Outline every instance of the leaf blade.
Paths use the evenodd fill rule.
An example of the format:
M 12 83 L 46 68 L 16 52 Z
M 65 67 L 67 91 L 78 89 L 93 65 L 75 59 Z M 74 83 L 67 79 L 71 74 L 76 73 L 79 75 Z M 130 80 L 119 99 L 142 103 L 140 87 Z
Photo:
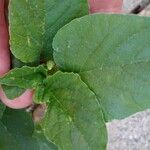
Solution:
M 81 150 L 85 149 L 92 150 L 106 149 L 107 137 L 107 133 L 105 124 L 103 119 L 103 115 L 101 111 L 101 108 L 98 102 L 94 93 L 90 91 L 86 85 L 82 82 L 80 78 L 77 74 L 57 72 L 56 74 L 47 78 L 47 84 L 46 88 L 50 95 L 48 108 L 44 119 L 41 123 L 41 125 L 47 138 L 49 139 L 57 145 L 63 150 L 72 150 L 77 149 Z
M 47 73 L 47 71 L 43 65 L 39 65 L 41 66 L 35 67 L 24 66 L 21 68 L 17 68 L 13 69 L 6 74 L 5 76 L 0 78 L 0 84 L 2 84 L 10 86 L 16 86 L 24 89 L 28 89 L 37 88 L 35 87 L 42 83 L 44 78 L 46 77 Z
M 10 33 L 10 42 L 11 50 L 14 56 L 24 62 L 32 62 L 39 61 L 40 55 L 40 50 L 42 47 L 42 42 L 41 44 L 42 39 L 42 35 L 44 31 L 42 24 L 43 20 L 44 13 L 43 9 L 44 7 L 44 3 L 41 1 L 37 1 L 35 2 L 34 0 L 30 1 L 20 0 L 19 2 L 16 0 L 12 1 L 10 1 L 9 8 L 9 13 Z M 18 13 L 18 10 L 20 10 L 20 13 Z
M 54 60 L 61 70 L 71 72 L 75 72 L 79 73 L 82 79 L 97 96 L 99 100 L 102 105 L 105 116 L 106 121 L 114 119 L 120 119 L 132 114 L 150 107 L 149 96 L 150 98 L 149 92 L 150 88 L 149 84 L 150 82 L 149 78 L 150 68 L 149 62 L 150 58 L 150 52 L 149 50 L 150 44 L 148 39 L 150 38 L 150 27 L 150 22 L 149 18 L 145 17 L 140 17 L 132 15 L 116 15 L 94 14 L 96 15 L 87 16 L 77 19 L 73 21 L 69 24 L 61 29 L 57 34 L 54 39 L 53 45 L 54 49 Z
M 25 89 L 17 87 L 18 86 L 13 86 L 1 85 L 3 90 L 5 93 L 8 99 L 13 99 L 20 96 L 20 95 L 24 93 Z
M 5 112 L 5 107 L 0 101 L 0 120 L 3 115 L 4 110 Z
M 57 148 L 50 142 L 46 140 L 44 136 L 43 136 L 41 132 L 40 135 L 36 134 L 33 136 L 34 129 L 34 125 L 30 115 L 23 110 L 15 110 L 9 109 L 7 108 L 4 113 L 1 121 L 0 122 L 0 131 L 1 129 L 0 136 L 0 145 L 3 150 L 8 150 L 11 148 L 13 148 L 17 150 L 24 150 L 28 149 L 39 150 L 57 150 Z M 4 133 L 6 134 L 1 134 Z M 17 129 L 16 127 L 17 125 Z
M 14 56 L 23 62 L 27 63 L 34 62 L 39 63 L 40 61 L 44 62 L 50 59 L 52 59 L 52 41 L 54 36 L 59 29 L 67 23 L 71 21 L 72 19 L 88 14 L 88 4 L 86 0 L 44 0 L 38 1 L 32 0 L 28 1 L 24 0 L 20 0 L 19 2 L 16 0 L 12 0 L 14 1 L 10 1 L 9 10 L 10 37 L 10 44 L 11 50 Z M 20 13 L 17 13 L 19 9 Z

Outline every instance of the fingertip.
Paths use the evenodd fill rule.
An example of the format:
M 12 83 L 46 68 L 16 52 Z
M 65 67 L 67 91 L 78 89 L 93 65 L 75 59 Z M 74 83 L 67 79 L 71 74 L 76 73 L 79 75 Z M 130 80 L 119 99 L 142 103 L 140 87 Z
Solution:
M 12 100 L 8 99 L 2 88 L 0 88 L 0 98 L 3 103 L 7 106 L 14 109 L 20 109 L 25 108 L 29 106 L 34 102 L 32 100 L 33 96 L 33 92 L 34 94 L 33 90 L 27 90 L 20 96 Z

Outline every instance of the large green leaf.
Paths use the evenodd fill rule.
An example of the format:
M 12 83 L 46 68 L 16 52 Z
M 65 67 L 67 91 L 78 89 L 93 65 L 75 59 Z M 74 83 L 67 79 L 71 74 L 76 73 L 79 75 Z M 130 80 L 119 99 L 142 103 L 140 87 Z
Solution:
M 7 108 L 4 113 L 2 119 L 0 123 L 0 149 L 3 150 L 8 150 L 12 149 L 17 150 L 57 150 L 55 146 L 51 143 L 47 141 L 44 137 L 37 135 L 33 137 L 34 127 L 33 121 L 32 121 L 30 116 L 25 111 L 21 110 L 15 110 L 9 109 Z
M 80 75 L 82 79 L 96 95 L 101 105 L 102 105 L 106 120 L 110 120 L 116 118 L 122 118 L 126 117 L 131 114 L 145 109 L 150 107 L 150 41 L 149 43 L 150 35 L 150 18 L 146 17 L 142 17 L 131 15 L 114 15 L 96 14 L 94 15 L 86 16 L 79 19 L 76 19 L 64 27 L 59 31 L 54 39 L 53 48 L 54 46 L 54 60 L 61 70 L 76 72 Z
M 87 0 L 46 0 L 47 4 L 46 11 L 47 12 L 45 20 L 45 27 L 44 40 L 43 47 L 42 58 L 48 60 L 46 59 L 52 58 L 52 42 L 54 37 L 58 30 L 66 24 L 68 23 L 75 18 L 83 16 L 87 14 L 88 14 L 88 5 Z
M 40 52 L 42 48 L 42 36 L 44 33 L 44 17 L 45 13 L 44 6 L 45 5 L 44 0 L 34 1 L 36 0 L 11 0 L 9 6 L 9 14 L 10 34 L 10 44 L 12 53 L 19 59 L 23 61 L 24 62 L 28 62 L 39 61 L 40 56 Z
M 103 119 L 103 115 L 101 109 L 101 107 L 94 93 L 90 91 L 86 84 L 80 79 L 79 75 L 72 73 L 67 73 L 57 72 L 54 76 L 49 76 L 45 82 L 45 91 L 44 95 L 48 98 L 47 93 L 49 96 L 49 102 L 45 117 L 41 124 L 43 130 L 46 137 L 57 145 L 62 150 L 105 150 L 107 141 L 107 133 L 105 124 Z
M 10 0 L 9 11 L 10 34 L 10 42 L 11 50 L 15 57 L 19 59 L 24 62 L 39 62 L 41 56 L 43 61 L 48 58 L 48 59 L 52 58 L 52 48 L 51 43 L 52 45 L 52 40 L 56 32 L 64 25 L 73 19 L 84 15 L 88 13 L 88 9 L 87 0 L 18 0 L 12 0 L 11 2 Z M 41 55 L 42 52 L 42 57 Z
M 31 67 L 25 66 L 21 68 L 17 68 L 13 69 L 4 76 L 5 77 L 0 78 L 0 84 L 2 84 L 10 86 L 15 86 L 26 89 L 35 88 L 40 84 L 42 83 L 44 78 L 46 77 L 47 73 L 47 72 L 44 66 L 41 65 L 37 67 Z

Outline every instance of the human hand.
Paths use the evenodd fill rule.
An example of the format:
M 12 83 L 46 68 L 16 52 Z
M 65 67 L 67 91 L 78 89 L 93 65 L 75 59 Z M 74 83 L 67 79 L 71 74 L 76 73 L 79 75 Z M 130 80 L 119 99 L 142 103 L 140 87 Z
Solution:
M 0 0 L 0 76 L 2 76 L 9 71 L 10 67 L 10 59 L 9 42 L 9 36 L 7 28 L 8 27 L 7 24 L 5 16 L 5 12 L 7 8 L 7 0 Z M 90 12 L 92 13 L 99 12 L 106 12 L 121 13 L 122 7 L 122 0 L 88 0 L 90 8 Z M 27 90 L 19 97 L 13 100 L 9 100 L 6 96 L 4 92 L 0 86 L 0 98 L 2 102 L 6 105 L 11 108 L 17 109 L 24 108 L 32 104 L 33 90 Z

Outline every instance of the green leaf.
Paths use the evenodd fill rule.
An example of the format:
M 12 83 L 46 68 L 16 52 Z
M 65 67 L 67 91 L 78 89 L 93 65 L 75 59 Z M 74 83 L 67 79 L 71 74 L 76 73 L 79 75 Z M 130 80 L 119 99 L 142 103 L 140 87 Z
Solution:
M 23 93 L 24 93 L 25 89 L 17 87 L 18 86 L 14 86 L 2 85 L 2 87 L 6 95 L 9 99 L 13 99 L 19 96 Z M 38 65 L 34 63 L 30 63 L 26 64 L 20 61 L 16 58 L 14 56 L 10 57 L 12 58 L 12 68 L 19 68 L 25 66 L 36 66 Z
M 53 51 L 52 46 L 52 42 L 55 35 L 59 29 L 68 23 L 75 18 L 83 16 L 89 13 L 89 10 L 87 0 L 46 0 L 47 4 L 46 11 L 47 13 L 45 19 L 45 29 L 43 45 L 43 52 L 41 53 L 42 57 L 42 59 L 46 59 L 47 60 L 51 58 L 52 58 L 52 53 Z
M 0 120 L 2 116 L 5 109 L 5 107 L 0 101 Z
M 131 15 L 116 15 L 96 14 L 94 15 L 86 16 L 79 19 L 76 19 L 61 29 L 59 31 L 55 37 L 53 45 L 54 49 L 54 60 L 61 70 L 78 73 L 82 79 L 96 95 L 99 101 L 102 105 L 103 110 L 105 114 L 106 121 L 113 119 L 118 119 L 126 117 L 136 112 L 141 111 L 145 109 L 150 107 L 150 61 L 150 19 L 147 17 L 142 17 Z
M 1 150 L 11 150 L 9 149 L 19 150 L 18 145 L 11 134 L 9 133 L 7 129 L 0 120 L 0 146 Z
M 47 73 L 47 72 L 43 65 L 41 65 L 37 67 L 31 67 L 25 66 L 21 68 L 17 68 L 13 69 L 4 76 L 5 77 L 0 78 L 0 84 L 2 84 L 10 86 L 15 86 L 26 89 L 36 88 L 38 85 L 42 83 L 44 78 L 46 77 Z
M 40 64 L 36 62 L 28 63 L 24 63 L 20 61 L 20 60 L 16 58 L 12 55 L 11 58 L 12 68 L 20 68 L 24 66 L 26 66 L 35 67 L 39 65 Z
M 34 127 L 33 121 L 32 121 L 30 116 L 25 111 L 21 110 L 15 110 L 9 109 L 7 108 L 0 123 L 0 146 L 2 150 L 9 150 L 13 148 L 15 150 L 56 150 L 55 146 L 53 146 L 53 144 L 47 141 L 42 135 L 38 135 L 33 137 Z
M 49 89 L 45 89 L 47 88 L 43 85 L 41 85 L 37 86 L 37 88 L 35 90 L 33 97 L 34 102 L 38 104 L 40 104 L 44 103 L 49 102 L 49 97 L 50 99 L 49 94 L 50 96 L 49 92 L 44 92 Z
M 44 7 L 44 1 L 40 0 L 41 1 L 29 0 L 12 0 L 14 1 L 10 1 L 9 8 L 9 15 L 10 35 L 10 44 L 11 50 L 14 56 L 24 62 L 28 62 L 39 61 L 40 56 L 40 52 L 42 48 L 42 35 L 44 32 L 44 16 L 45 12 Z
M 58 150 L 58 149 L 53 143 L 48 141 L 44 135 L 43 131 L 42 131 L 41 127 L 37 129 L 37 127 L 34 132 L 33 137 L 36 138 L 37 142 L 38 140 L 39 145 L 39 149 L 42 150 Z
M 45 89 L 47 89 L 44 94 L 45 95 L 49 94 L 49 102 L 45 117 L 41 124 L 43 130 L 46 137 L 57 145 L 62 150 L 105 150 L 107 141 L 107 133 L 105 124 L 103 119 L 103 115 L 101 109 L 101 107 L 94 93 L 90 91 L 86 84 L 80 79 L 79 75 L 72 73 L 67 73 L 57 72 L 54 76 L 49 76 L 45 82 L 46 86 Z
M 2 85 L 2 87 L 8 99 L 13 99 L 20 96 L 20 95 L 24 93 L 25 89 L 17 87 L 18 86 L 12 86 Z
M 10 1 L 9 10 L 9 14 L 10 36 L 10 44 L 11 50 L 14 56 L 24 62 L 39 62 L 41 56 L 42 62 L 43 60 L 52 58 L 52 40 L 55 34 L 60 28 L 73 19 L 82 16 L 86 14 L 88 14 L 88 9 L 87 0 L 42 0 L 38 1 L 34 0 L 12 0 L 14 1 Z

